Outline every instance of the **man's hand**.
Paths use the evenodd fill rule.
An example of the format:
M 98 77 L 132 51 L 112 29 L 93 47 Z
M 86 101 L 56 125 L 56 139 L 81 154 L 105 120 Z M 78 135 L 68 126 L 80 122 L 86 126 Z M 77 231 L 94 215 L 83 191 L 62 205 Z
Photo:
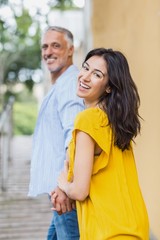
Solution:
M 67 195 L 58 187 L 53 191 L 51 193 L 51 201 L 53 205 L 53 208 L 52 209 L 57 211 L 59 215 L 60 215 L 66 212 L 70 211 L 75 208 L 75 201 L 71 199 L 69 199 Z

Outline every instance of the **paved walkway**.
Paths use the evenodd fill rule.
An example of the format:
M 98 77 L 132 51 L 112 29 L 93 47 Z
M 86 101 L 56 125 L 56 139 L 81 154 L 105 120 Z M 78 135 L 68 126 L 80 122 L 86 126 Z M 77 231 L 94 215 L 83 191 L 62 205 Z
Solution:
M 8 188 L 5 193 L 0 191 L 0 239 L 7 240 L 46 240 L 46 234 L 52 215 L 50 208 L 51 207 L 47 196 L 42 196 L 35 199 L 31 199 L 27 197 L 28 188 L 29 180 L 30 162 L 32 139 L 30 136 L 26 136 L 22 137 L 14 137 L 12 141 L 12 153 L 11 160 L 9 166 Z
M 21 137 L 14 137 L 12 143 L 12 153 L 11 160 L 9 166 L 8 188 L 5 193 L 0 191 L 0 240 L 46 240 L 46 235 L 52 214 L 50 209 L 51 207 L 47 196 L 42 196 L 35 199 L 31 199 L 27 197 L 29 178 L 30 164 L 31 152 L 32 138 L 27 136 Z M 159 240 L 151 234 L 150 240 Z

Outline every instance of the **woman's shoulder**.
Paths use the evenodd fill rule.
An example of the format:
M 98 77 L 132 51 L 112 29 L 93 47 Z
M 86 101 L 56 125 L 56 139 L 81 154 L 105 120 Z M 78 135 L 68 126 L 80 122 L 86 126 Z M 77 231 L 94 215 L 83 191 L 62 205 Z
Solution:
M 107 115 L 104 111 L 97 107 L 98 108 L 88 108 L 79 113 L 78 114 L 76 118 L 76 121 L 75 121 L 77 124 L 81 122 L 85 123 L 86 124 L 94 125 L 98 127 L 102 126 L 106 126 L 108 123 L 108 119 Z
M 91 108 L 87 108 L 82 111 L 77 115 L 82 116 L 91 116 L 89 115 L 93 116 L 97 116 L 96 115 L 98 116 L 103 115 L 106 117 L 107 116 L 105 112 L 98 107 L 89 107 Z

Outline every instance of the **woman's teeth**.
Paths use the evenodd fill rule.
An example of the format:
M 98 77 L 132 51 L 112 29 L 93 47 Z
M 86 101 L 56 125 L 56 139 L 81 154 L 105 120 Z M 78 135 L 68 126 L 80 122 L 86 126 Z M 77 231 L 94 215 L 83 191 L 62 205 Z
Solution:
M 89 89 L 89 86 L 85 85 L 84 83 L 80 82 L 80 86 L 86 89 Z

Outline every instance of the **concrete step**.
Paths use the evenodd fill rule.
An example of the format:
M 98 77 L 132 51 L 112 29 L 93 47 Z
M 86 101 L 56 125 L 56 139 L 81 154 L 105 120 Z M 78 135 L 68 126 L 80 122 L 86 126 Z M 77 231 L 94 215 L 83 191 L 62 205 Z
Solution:
M 7 187 L 7 191 L 5 192 L 0 191 L 0 240 L 45 240 L 47 232 L 52 216 L 51 205 L 47 195 L 43 195 L 36 198 L 29 198 L 27 197 L 29 181 L 30 171 L 31 144 L 32 140 L 31 136 L 22 136 L 20 137 L 14 137 L 12 143 L 12 154 L 11 159 L 9 163 L 9 167 Z

